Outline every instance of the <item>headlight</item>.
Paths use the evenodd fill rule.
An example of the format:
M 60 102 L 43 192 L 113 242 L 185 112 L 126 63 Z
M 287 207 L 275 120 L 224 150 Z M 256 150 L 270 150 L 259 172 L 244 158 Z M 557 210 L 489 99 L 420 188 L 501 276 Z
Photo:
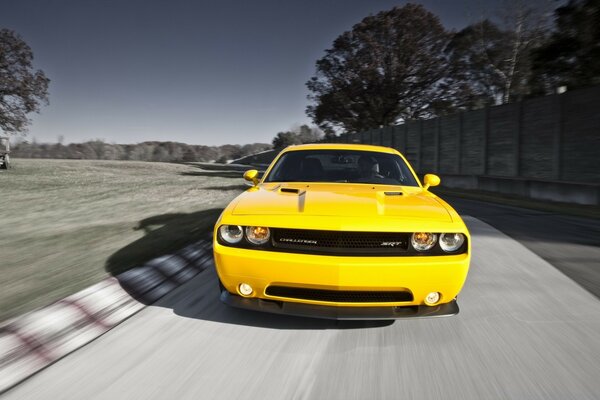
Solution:
M 433 233 L 421 232 L 414 232 L 411 237 L 411 243 L 414 249 L 418 251 L 426 251 L 432 248 L 436 243 L 437 239 L 437 235 Z
M 266 227 L 250 226 L 245 228 L 246 237 L 250 243 L 257 245 L 261 245 L 266 243 L 270 237 L 270 233 L 269 228 Z
M 457 250 L 461 247 L 464 242 L 465 238 L 463 234 L 459 233 L 444 233 L 440 235 L 440 246 L 444 251 L 448 252 L 452 252 Z
M 224 225 L 219 228 L 219 233 L 221 238 L 226 242 L 230 244 L 236 244 L 240 242 L 243 238 L 243 232 L 242 227 L 233 225 Z

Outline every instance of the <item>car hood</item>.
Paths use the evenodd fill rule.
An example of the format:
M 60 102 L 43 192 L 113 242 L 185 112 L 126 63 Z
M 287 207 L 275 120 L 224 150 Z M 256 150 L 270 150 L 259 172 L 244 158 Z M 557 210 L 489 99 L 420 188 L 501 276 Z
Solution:
M 436 220 L 442 222 L 452 222 L 452 218 L 448 211 L 431 193 L 416 187 L 404 187 L 384 185 L 352 184 L 314 184 L 263 184 L 248 190 L 239 196 L 232 211 L 232 215 L 278 215 L 359 217 L 381 216 L 392 217 L 407 219 L 421 219 Z

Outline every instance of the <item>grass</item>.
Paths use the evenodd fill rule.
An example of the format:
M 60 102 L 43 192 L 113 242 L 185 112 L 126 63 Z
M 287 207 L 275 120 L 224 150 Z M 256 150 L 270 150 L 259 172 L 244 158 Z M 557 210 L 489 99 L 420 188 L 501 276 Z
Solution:
M 151 258 L 177 250 L 203 236 L 210 230 L 221 211 L 244 187 L 241 173 L 205 171 L 193 165 L 139 162 L 18 159 L 13 161 L 14 169 L 0 172 L 0 269 L 0 321 L 50 303 L 80 290 L 109 276 L 142 264 Z

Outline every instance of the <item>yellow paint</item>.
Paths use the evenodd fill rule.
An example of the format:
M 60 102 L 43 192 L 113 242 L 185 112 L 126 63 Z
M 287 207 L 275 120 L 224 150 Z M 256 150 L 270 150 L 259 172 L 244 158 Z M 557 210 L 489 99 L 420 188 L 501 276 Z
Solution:
M 441 182 L 440 178 L 436 175 L 432 174 L 426 174 L 424 177 L 424 184 L 425 182 L 424 189 L 426 190 L 430 187 L 438 186 Z
M 290 183 L 260 183 L 248 189 L 229 204 L 216 223 L 213 242 L 215 262 L 218 275 L 225 288 L 232 293 L 236 293 L 238 285 L 244 281 L 254 287 L 253 297 L 315 304 L 345 306 L 422 305 L 426 295 L 433 291 L 442 293 L 441 303 L 449 302 L 457 296 L 463 286 L 468 272 L 471 252 L 470 234 L 460 216 L 445 202 L 421 186 L 417 187 L 366 184 L 298 182 Z M 457 255 L 431 256 L 426 255 L 382 257 L 330 256 L 277 252 L 239 248 L 220 245 L 216 240 L 217 228 L 223 224 L 285 228 L 374 232 L 461 232 L 467 237 L 468 249 L 466 253 Z M 273 284 L 298 287 L 347 290 L 392 290 L 407 289 L 413 293 L 414 301 L 398 303 L 339 303 L 272 297 L 265 294 L 266 287 Z M 404 157 L 394 149 L 376 146 L 340 144 L 314 144 L 289 147 L 278 156 L 266 172 L 265 177 L 283 152 L 313 149 L 341 149 L 375 151 L 391 153 Z M 385 196 L 386 191 L 402 192 L 401 196 Z M 281 188 L 299 189 L 298 193 L 281 192 Z M 429 185 L 433 186 L 435 179 L 430 178 Z
M 245 180 L 252 182 L 255 187 L 257 185 L 259 181 L 258 176 L 258 171 L 256 170 L 249 170 L 245 172 L 243 176 Z

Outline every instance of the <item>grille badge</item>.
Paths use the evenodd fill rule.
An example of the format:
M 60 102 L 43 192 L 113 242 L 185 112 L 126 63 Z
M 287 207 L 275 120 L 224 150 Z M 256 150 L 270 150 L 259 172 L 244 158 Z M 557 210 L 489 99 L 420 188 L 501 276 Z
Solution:
M 298 239 L 288 238 L 280 238 L 279 241 L 282 242 L 294 243 L 305 244 L 311 244 L 315 245 L 319 243 L 315 240 Z
M 403 242 L 399 242 L 399 241 L 394 242 L 386 241 L 381 243 L 381 246 L 390 247 L 402 246 L 403 244 Z

